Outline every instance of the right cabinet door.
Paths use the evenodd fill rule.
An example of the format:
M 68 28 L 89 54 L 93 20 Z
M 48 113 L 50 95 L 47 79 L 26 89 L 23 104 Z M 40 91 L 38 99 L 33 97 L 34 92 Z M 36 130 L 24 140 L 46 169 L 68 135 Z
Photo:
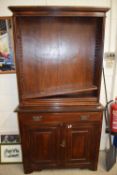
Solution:
M 85 167 L 93 169 L 97 169 L 98 152 L 99 148 L 100 130 L 100 125 L 97 123 L 92 123 L 88 122 L 86 123 L 73 123 L 66 125 L 66 142 L 65 163 L 67 167 L 77 167 L 77 166 L 82 168 Z

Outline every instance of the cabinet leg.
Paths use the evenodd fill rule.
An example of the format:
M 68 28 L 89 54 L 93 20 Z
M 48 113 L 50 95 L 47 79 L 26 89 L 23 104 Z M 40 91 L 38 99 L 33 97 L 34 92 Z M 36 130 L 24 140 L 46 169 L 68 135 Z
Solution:
M 29 174 L 33 172 L 31 169 L 24 169 L 24 173 L 27 174 Z
M 24 170 L 25 175 L 26 174 L 29 174 L 33 172 L 32 168 L 31 168 L 28 166 L 24 164 L 23 166 Z
M 97 163 L 96 165 L 92 165 L 90 168 L 90 170 L 95 171 L 97 171 Z
M 25 163 L 27 164 L 23 164 L 24 172 L 25 174 L 29 174 L 33 172 L 34 171 L 43 171 L 41 170 L 43 169 L 38 166 L 33 166 L 35 165 L 31 166 L 32 165 Z

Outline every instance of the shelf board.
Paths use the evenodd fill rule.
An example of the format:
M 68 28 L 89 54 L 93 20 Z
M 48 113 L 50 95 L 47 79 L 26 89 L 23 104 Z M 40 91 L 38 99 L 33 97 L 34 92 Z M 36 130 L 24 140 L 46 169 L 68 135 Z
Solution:
M 29 94 L 24 97 L 24 96 L 22 97 L 27 98 L 40 98 L 53 97 L 65 95 L 75 95 L 75 94 L 88 92 L 95 91 L 97 90 L 97 86 L 93 85 L 87 85 L 89 84 L 82 85 L 74 84 L 76 85 L 71 84 L 73 85 L 66 85 L 59 87 L 53 88 L 49 88 L 40 92 L 39 92 L 35 94 Z

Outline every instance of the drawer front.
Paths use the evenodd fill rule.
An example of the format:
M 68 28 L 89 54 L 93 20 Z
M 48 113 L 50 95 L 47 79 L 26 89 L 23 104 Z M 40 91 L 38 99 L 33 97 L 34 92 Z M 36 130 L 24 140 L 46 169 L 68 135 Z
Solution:
M 81 122 L 86 122 L 84 121 L 89 122 L 87 121 L 92 122 L 97 122 L 95 121 L 101 122 L 102 120 L 102 112 L 84 112 L 78 113 L 80 112 L 76 113 L 38 113 L 36 112 L 32 113 L 34 112 L 28 113 L 28 112 L 26 113 L 20 113 L 19 115 L 19 119 L 25 123 L 27 123 L 34 124 L 39 123 L 37 124 L 42 123 L 40 124 L 44 123 L 61 122 L 70 122 L 74 121 Z

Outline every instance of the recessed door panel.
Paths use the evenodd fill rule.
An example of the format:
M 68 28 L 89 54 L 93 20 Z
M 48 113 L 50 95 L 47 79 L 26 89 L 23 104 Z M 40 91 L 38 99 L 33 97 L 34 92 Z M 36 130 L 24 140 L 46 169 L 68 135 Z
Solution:
M 23 120 L 22 122 L 22 127 L 21 132 L 23 133 L 22 136 L 22 146 L 25 147 L 24 152 L 24 154 L 28 154 L 28 157 L 31 163 L 34 164 L 38 164 L 46 167 L 47 166 L 56 166 L 59 160 L 59 139 L 59 128 L 58 126 L 53 124 L 47 125 L 39 124 L 41 125 L 33 124 L 23 124 Z M 29 151 L 30 153 L 27 152 Z
M 66 130 L 66 135 L 67 139 L 66 143 L 66 165 L 72 165 L 70 164 L 77 166 L 75 165 L 81 164 L 85 164 L 90 165 L 92 161 L 92 157 L 93 151 L 95 147 L 96 142 L 94 125 L 90 123 L 91 124 L 86 123 L 88 124 L 83 123 L 73 124 L 71 123 L 69 128 L 69 124 Z

